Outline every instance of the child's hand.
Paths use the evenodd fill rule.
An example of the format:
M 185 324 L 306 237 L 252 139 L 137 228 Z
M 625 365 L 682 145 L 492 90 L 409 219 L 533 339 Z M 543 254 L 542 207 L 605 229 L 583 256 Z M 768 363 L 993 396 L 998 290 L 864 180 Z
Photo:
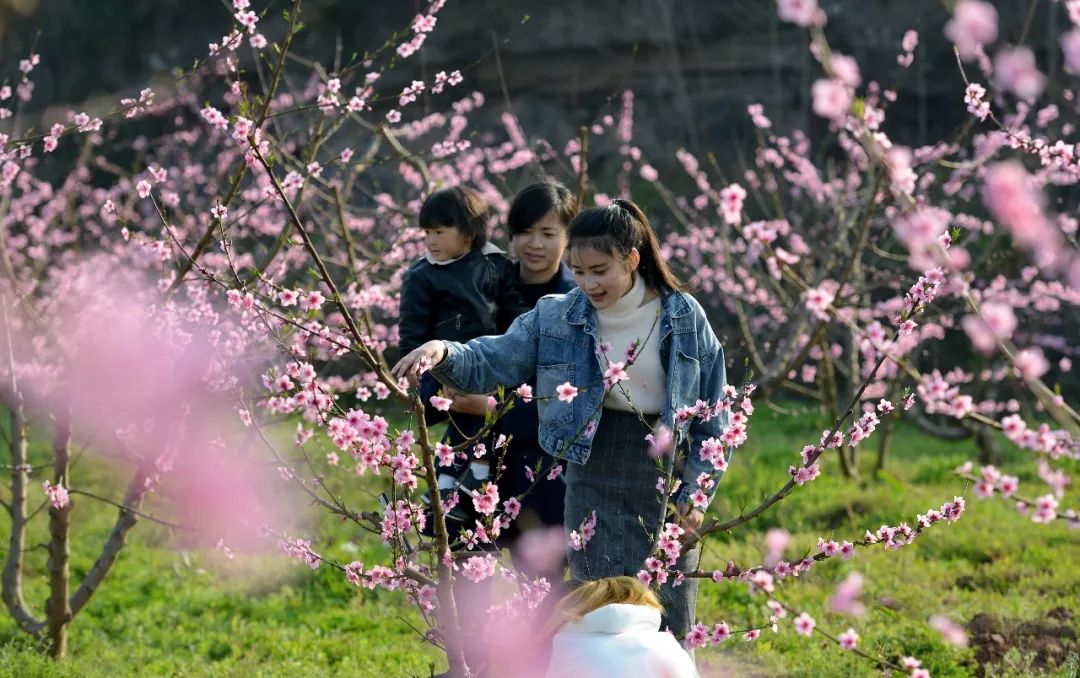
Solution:
M 704 519 L 704 512 L 699 509 L 688 504 L 681 503 L 676 505 L 677 521 L 678 525 L 688 532 L 696 534 L 701 527 Z
M 422 361 L 425 357 L 430 366 L 435 366 L 445 358 L 447 351 L 445 344 L 438 340 L 432 340 L 415 349 L 398 361 L 391 371 L 392 374 L 397 380 L 404 376 L 415 387 L 417 383 Z

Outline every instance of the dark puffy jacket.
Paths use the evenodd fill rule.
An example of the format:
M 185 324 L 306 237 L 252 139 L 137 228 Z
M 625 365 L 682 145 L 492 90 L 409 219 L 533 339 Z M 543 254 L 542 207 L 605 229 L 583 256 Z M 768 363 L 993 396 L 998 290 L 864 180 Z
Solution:
M 503 334 L 517 316 L 531 309 L 522 299 L 518 269 L 497 246 L 488 243 L 482 248 L 471 251 L 459 260 L 443 265 L 432 264 L 424 257 L 417 260 L 405 274 L 400 297 L 399 346 L 402 355 L 433 339 L 464 342 L 479 336 Z M 454 423 L 447 430 L 447 439 L 453 446 L 475 434 L 483 426 L 484 418 L 455 412 L 452 416 Z M 419 389 L 428 425 L 446 421 L 448 415 L 431 407 L 429 400 L 442 386 L 426 373 L 421 381 Z
M 501 250 L 489 243 L 481 249 L 471 251 L 459 260 L 443 265 L 432 264 L 425 258 L 418 259 L 405 274 L 400 297 L 399 346 L 403 355 L 432 339 L 438 339 L 464 342 L 480 336 L 503 334 L 515 318 L 528 310 L 520 294 L 518 269 Z
M 516 443 L 537 447 L 538 428 L 539 424 L 537 403 L 535 399 L 526 404 L 519 399 L 510 410 L 499 420 L 498 431 L 513 436 Z M 573 276 L 566 264 L 561 262 L 559 271 L 549 282 L 539 285 L 521 285 L 522 294 L 526 303 L 532 308 L 541 297 L 550 294 L 564 294 L 577 287 Z M 529 385 L 536 389 L 536 378 L 529 380 Z M 510 391 L 519 385 L 506 385 Z

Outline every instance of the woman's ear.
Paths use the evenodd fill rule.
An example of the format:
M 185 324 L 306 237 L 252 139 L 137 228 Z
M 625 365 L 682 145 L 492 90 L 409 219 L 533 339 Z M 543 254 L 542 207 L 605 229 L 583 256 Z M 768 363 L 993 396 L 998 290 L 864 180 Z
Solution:
M 632 272 L 636 271 L 640 263 L 641 259 L 640 254 L 636 247 L 631 249 L 630 253 L 627 260 L 630 267 L 630 271 Z

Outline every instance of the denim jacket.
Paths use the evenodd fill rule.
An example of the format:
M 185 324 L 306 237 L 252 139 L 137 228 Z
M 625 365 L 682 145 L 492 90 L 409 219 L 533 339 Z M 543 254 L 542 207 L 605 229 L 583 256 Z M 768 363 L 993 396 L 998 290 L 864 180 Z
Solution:
M 446 341 L 447 357 L 431 371 L 437 379 L 461 391 L 475 393 L 492 392 L 502 385 L 510 390 L 536 377 L 535 397 L 539 398 L 539 444 L 547 453 L 584 465 L 590 454 L 592 437 L 600 418 L 604 393 L 597 325 L 594 309 L 580 288 L 566 294 L 543 297 L 534 309 L 517 318 L 504 336 L 482 336 L 464 344 Z M 663 314 L 660 321 L 660 354 L 667 371 L 667 394 L 659 422 L 674 432 L 676 411 L 702 400 L 713 403 L 725 396 L 726 376 L 723 350 L 698 302 L 691 295 L 670 291 L 662 297 Z M 688 452 L 680 489 L 674 500 L 686 504 L 697 487 L 697 477 L 701 472 L 715 473 L 711 463 L 700 458 L 701 442 L 711 437 L 719 438 L 730 419 L 726 411 L 708 421 L 695 417 L 677 445 Z M 570 404 L 556 399 L 556 387 L 567 382 L 579 388 L 579 394 Z

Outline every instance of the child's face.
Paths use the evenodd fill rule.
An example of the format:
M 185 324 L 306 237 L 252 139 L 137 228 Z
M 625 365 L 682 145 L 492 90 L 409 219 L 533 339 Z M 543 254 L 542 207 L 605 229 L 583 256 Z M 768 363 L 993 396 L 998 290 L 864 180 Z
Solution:
M 589 247 L 578 247 L 570 249 L 569 264 L 577 285 L 587 294 L 595 309 L 604 309 L 610 307 L 629 291 L 632 285 L 632 274 L 636 269 L 640 261 L 640 256 L 636 249 L 631 250 L 630 256 L 625 258 L 609 253 L 605 253 Z
M 557 270 L 567 244 L 567 229 L 553 209 L 526 230 L 512 236 L 512 243 L 523 270 L 535 274 L 546 274 Z
M 453 226 L 440 226 L 425 229 L 425 246 L 430 255 L 437 261 L 442 262 L 458 258 L 467 253 L 471 248 L 471 238 L 466 237 L 460 230 Z

